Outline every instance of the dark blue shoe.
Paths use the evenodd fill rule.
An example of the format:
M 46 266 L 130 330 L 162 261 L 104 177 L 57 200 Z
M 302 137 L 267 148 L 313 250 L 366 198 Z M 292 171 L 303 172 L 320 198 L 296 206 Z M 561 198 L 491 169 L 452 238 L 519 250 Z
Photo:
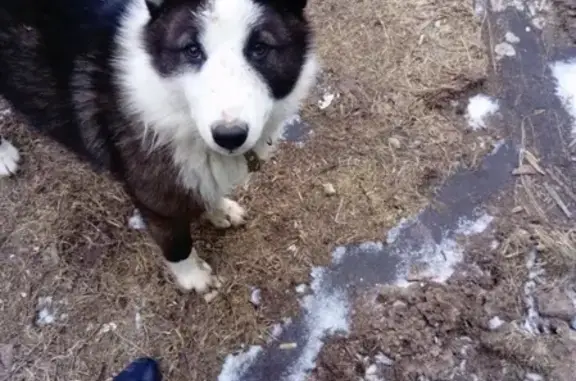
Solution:
M 123 371 L 113 378 L 113 381 L 162 381 L 162 376 L 159 369 L 158 363 L 154 359 L 148 358 L 139 358 L 128 365 Z

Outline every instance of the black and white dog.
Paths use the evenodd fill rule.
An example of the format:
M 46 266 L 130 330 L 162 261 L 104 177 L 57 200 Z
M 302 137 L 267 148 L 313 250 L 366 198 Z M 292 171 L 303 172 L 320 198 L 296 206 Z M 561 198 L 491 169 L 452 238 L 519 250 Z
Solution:
M 121 182 L 141 213 L 150 233 L 160 247 L 170 269 L 181 288 L 205 292 L 219 283 L 209 266 L 196 254 L 191 237 L 190 224 L 194 218 L 204 217 L 220 228 L 242 225 L 245 220 L 245 209 L 226 196 L 245 179 L 252 167 L 270 155 L 285 120 L 294 115 L 315 81 L 317 66 L 310 27 L 304 13 L 307 0 L 1 0 L 0 5 L 0 93 L 17 113 L 25 117 L 31 126 L 48 135 L 91 163 L 110 172 Z M 0 147 L 0 176 L 15 173 L 19 159 L 18 149 L 3 138 Z

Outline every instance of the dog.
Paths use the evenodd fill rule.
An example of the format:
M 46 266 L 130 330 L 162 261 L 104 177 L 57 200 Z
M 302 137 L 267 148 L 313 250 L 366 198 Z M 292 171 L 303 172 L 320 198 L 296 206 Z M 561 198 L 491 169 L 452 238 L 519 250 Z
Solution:
M 211 268 L 195 251 L 189 226 L 194 219 L 205 218 L 219 228 L 237 227 L 245 223 L 245 209 L 227 196 L 254 170 L 273 153 L 285 120 L 296 114 L 315 82 L 319 67 L 314 45 L 314 34 L 305 14 L 307 0 L 4 0 L 0 5 L 0 93 L 30 126 L 63 145 L 99 170 L 106 171 L 122 184 L 145 222 L 148 232 L 158 245 L 177 284 L 185 290 L 204 293 L 219 287 L 220 281 Z M 0 176 L 17 172 L 20 154 L 5 135 L 0 143 Z

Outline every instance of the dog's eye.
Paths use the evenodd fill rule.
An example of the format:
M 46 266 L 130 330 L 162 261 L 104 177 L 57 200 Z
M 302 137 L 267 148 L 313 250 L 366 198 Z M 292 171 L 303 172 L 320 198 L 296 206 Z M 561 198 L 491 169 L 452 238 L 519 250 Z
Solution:
M 188 45 L 185 49 L 185 53 L 189 60 L 193 62 L 194 63 L 201 63 L 204 59 L 204 54 L 200 45 L 195 43 Z
M 258 42 L 253 44 L 249 47 L 249 53 L 252 58 L 258 60 L 260 60 L 266 57 L 270 50 L 270 46 L 267 45 L 263 43 Z

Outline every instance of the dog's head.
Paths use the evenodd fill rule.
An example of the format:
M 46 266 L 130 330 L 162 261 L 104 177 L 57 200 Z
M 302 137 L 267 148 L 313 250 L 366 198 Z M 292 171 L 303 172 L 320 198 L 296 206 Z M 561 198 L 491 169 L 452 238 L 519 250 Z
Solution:
M 147 12 L 147 19 L 138 34 L 130 33 L 138 17 L 129 15 L 125 20 L 122 48 L 128 52 L 119 60 L 133 59 L 132 64 L 124 65 L 125 82 L 130 88 L 131 106 L 140 109 L 146 108 L 152 127 L 169 129 L 171 123 L 178 126 L 172 133 L 171 139 L 201 138 L 210 149 L 224 155 L 240 155 L 251 149 L 271 125 L 281 123 L 278 118 L 287 118 L 307 92 L 313 81 L 315 64 L 311 52 L 311 33 L 304 14 L 306 0 L 146 0 L 146 8 L 140 7 L 136 13 L 142 19 L 142 12 Z M 143 53 L 147 56 L 148 65 L 142 62 Z M 139 45 L 129 40 L 138 37 Z M 140 45 L 140 51 L 129 46 Z M 149 66 L 148 73 L 142 66 Z

